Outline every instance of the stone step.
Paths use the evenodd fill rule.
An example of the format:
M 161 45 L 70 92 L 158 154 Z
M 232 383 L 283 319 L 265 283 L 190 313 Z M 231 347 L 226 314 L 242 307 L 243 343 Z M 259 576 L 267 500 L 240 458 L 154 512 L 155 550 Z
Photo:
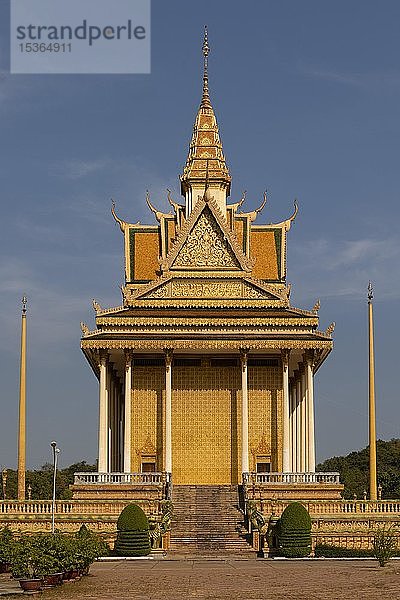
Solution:
M 238 503 L 239 499 L 238 486 L 231 486 L 174 486 L 172 492 L 172 500 L 174 509 L 171 526 L 170 549 L 175 552 L 204 554 L 204 552 L 219 553 L 253 557 L 255 553 L 247 541 L 247 532 L 243 522 L 243 516 L 239 509 Z

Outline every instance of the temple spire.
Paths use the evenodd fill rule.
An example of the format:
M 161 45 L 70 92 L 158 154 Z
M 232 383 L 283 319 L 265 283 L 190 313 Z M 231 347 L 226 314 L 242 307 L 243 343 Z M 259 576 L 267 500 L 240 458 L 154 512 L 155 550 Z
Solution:
M 208 56 L 210 51 L 207 26 L 205 26 L 202 50 L 203 58 L 203 85 L 201 101 L 195 120 L 192 137 L 186 162 L 181 177 L 181 192 L 186 201 L 186 218 L 189 217 L 198 199 L 203 197 L 207 186 L 209 196 L 212 196 L 224 215 L 226 208 L 226 200 L 230 193 L 230 187 L 231 179 L 224 155 L 217 122 L 209 94 L 208 67 Z
M 210 49 L 208 43 L 208 34 L 207 25 L 205 25 L 204 32 L 204 38 L 202 50 L 203 50 L 203 91 L 201 103 L 201 107 L 212 108 L 209 95 L 208 80 L 208 56 Z

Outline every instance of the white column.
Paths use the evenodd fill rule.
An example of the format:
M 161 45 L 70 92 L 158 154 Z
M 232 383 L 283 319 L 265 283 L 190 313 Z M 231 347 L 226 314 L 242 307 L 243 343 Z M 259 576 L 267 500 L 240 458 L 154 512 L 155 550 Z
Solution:
M 241 351 L 241 369 L 242 375 L 241 379 L 242 385 L 242 462 L 241 460 L 242 468 L 242 473 L 249 473 L 249 452 L 248 429 L 248 380 L 247 357 L 247 351 Z
M 101 353 L 100 356 L 99 368 L 100 372 L 99 385 L 99 430 L 98 453 L 98 471 L 105 474 L 108 470 L 108 416 L 107 393 L 107 353 Z
M 282 350 L 282 365 L 283 387 L 283 411 L 282 409 L 283 417 L 283 444 L 282 469 L 284 473 L 290 472 L 290 438 L 289 415 L 289 350 Z
M 296 407 L 296 472 L 301 472 L 301 385 L 300 372 L 296 371 Z
M 125 382 L 124 389 L 125 387 L 124 404 L 124 473 L 131 473 L 131 436 L 132 404 L 131 392 L 132 390 L 132 354 L 126 350 L 125 355 Z
M 110 370 L 109 379 L 110 383 L 109 390 L 109 399 L 110 421 L 110 449 L 109 468 L 110 472 L 115 472 L 115 408 L 115 387 L 114 374 L 112 369 Z
M 300 398 L 301 430 L 301 472 L 307 472 L 308 468 L 307 441 L 307 427 L 306 404 L 306 383 L 305 368 L 303 362 L 300 366 L 301 394 Z
M 291 404 L 291 471 L 295 472 L 297 468 L 296 465 L 297 440 L 296 435 L 296 418 L 297 414 L 296 409 L 296 386 L 295 379 L 293 378 L 290 386 Z
M 308 416 L 308 468 L 309 472 L 315 472 L 315 441 L 314 418 L 314 401 L 313 378 L 313 356 L 312 352 L 307 354 L 306 374 L 307 382 Z
M 172 350 L 165 350 L 165 359 L 166 369 L 165 373 L 166 379 L 166 388 L 165 411 L 165 471 L 168 473 L 172 473 Z
M 289 442 L 290 446 L 289 459 L 289 471 L 292 472 L 293 470 L 293 396 L 291 382 L 289 377 Z
M 111 454 L 111 394 L 111 388 L 110 367 L 108 363 L 106 373 L 106 387 L 107 409 L 107 463 L 108 471 L 112 473 Z

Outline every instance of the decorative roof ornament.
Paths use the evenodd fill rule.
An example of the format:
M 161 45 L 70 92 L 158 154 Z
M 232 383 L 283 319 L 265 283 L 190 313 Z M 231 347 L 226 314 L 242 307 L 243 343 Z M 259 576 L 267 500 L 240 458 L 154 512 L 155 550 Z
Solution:
M 369 281 L 368 288 L 368 303 L 371 303 L 374 297 L 373 292 L 373 286 L 371 281 Z
M 173 198 L 172 200 L 171 190 L 167 188 L 167 198 L 169 203 L 173 208 L 175 212 L 176 213 L 177 213 L 181 210 L 185 210 L 185 206 L 178 203 L 174 202 Z
M 208 32 L 207 25 L 205 25 L 204 32 L 204 39 L 202 48 L 204 61 L 203 66 L 203 91 L 201 103 L 201 107 L 212 108 L 209 95 L 208 80 L 208 56 L 210 49 L 208 43 Z
M 335 329 L 336 323 L 334 322 L 332 322 L 327 328 L 325 332 L 325 335 L 329 336 L 333 336 L 332 335 Z
M 234 203 L 227 205 L 227 209 L 229 209 L 236 213 L 238 209 L 242 206 L 245 201 L 246 197 L 246 191 L 245 189 L 242 193 L 242 196 L 240 200 L 236 203 Z
M 161 221 L 162 218 L 171 217 L 173 213 L 161 213 L 163 212 L 157 210 L 152 204 L 150 200 L 150 194 L 148 190 L 146 190 L 146 202 L 148 206 L 155 216 L 158 222 L 162 222 Z
M 96 314 L 102 311 L 102 308 L 100 304 L 94 299 L 92 301 L 92 306 Z
M 115 210 L 116 205 L 114 199 L 111 199 L 111 212 L 114 219 L 119 226 L 122 232 L 124 232 L 126 227 L 128 226 L 128 223 L 127 223 L 118 217 Z
M 313 307 L 311 312 L 318 314 L 318 312 L 320 308 L 321 304 L 321 303 L 319 298 L 315 303 Z
M 22 314 L 25 315 L 26 315 L 27 307 L 27 298 L 25 294 L 24 293 L 22 300 Z
M 267 191 L 266 189 L 263 195 L 263 200 L 261 204 L 258 208 L 253 211 L 246 213 L 237 213 L 242 217 L 247 217 L 251 220 L 249 221 L 252 222 L 256 220 L 258 214 L 261 213 L 267 202 Z M 242 200 L 243 202 L 244 200 L 244 196 Z
M 81 322 L 80 325 L 83 337 L 88 335 L 90 332 L 90 330 L 88 326 L 83 322 Z

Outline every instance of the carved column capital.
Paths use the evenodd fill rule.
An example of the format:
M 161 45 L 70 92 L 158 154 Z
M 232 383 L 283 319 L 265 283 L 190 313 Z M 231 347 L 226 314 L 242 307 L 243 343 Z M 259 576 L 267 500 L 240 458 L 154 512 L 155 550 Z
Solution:
M 128 349 L 126 349 L 124 350 L 125 360 L 125 368 L 128 369 L 132 364 L 133 357 L 133 353 L 132 350 Z
M 284 367 L 287 368 L 289 364 L 290 353 L 290 349 L 282 349 L 281 352 L 281 356 L 282 362 Z
M 249 348 L 241 348 L 240 351 L 240 359 L 243 372 L 244 371 L 246 370 L 248 358 Z
M 308 349 L 305 353 L 305 360 L 307 365 L 313 367 L 314 367 L 315 361 L 315 351 L 312 349 Z
M 164 350 L 166 369 L 166 370 L 168 373 L 172 365 L 173 355 L 173 349 L 169 348 L 165 348 Z
M 98 361 L 99 367 L 102 366 L 106 366 L 108 361 L 108 351 L 104 349 L 100 349 L 98 356 Z

